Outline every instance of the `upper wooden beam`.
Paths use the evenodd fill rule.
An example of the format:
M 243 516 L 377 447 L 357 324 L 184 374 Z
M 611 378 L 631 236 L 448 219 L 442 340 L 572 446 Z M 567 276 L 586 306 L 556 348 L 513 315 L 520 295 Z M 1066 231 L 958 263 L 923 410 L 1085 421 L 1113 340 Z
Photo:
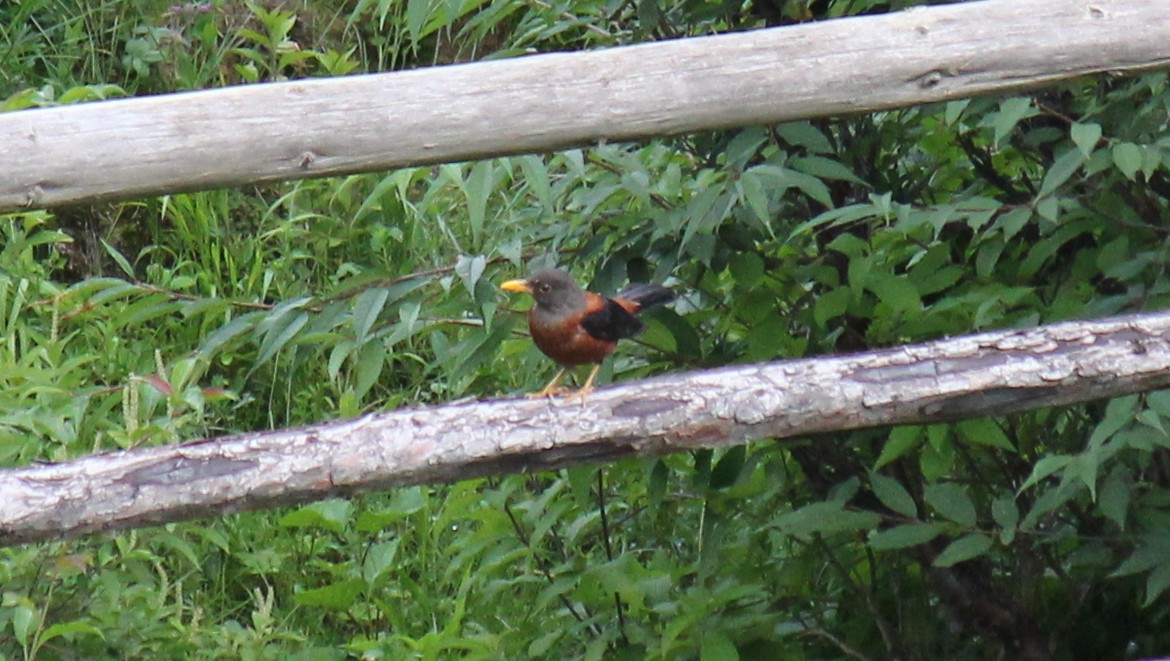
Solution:
M 886 14 L 584 52 L 551 54 L 383 74 L 253 85 L 0 114 L 0 211 L 129 198 L 251 183 L 336 175 L 556 149 L 603 141 L 628 140 L 707 129 L 773 123 L 833 114 L 862 112 L 1008 90 L 1101 72 L 1125 72 L 1170 66 L 1170 27 L 1165 0 L 985 0 Z

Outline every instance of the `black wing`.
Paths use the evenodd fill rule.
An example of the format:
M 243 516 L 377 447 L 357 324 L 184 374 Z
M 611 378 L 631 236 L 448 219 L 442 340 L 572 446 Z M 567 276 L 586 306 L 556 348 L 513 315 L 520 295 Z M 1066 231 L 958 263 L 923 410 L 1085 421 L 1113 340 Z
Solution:
M 591 336 L 604 341 L 615 341 L 634 336 L 643 330 L 644 324 L 613 300 L 606 298 L 602 309 L 587 315 L 581 320 L 581 325 Z

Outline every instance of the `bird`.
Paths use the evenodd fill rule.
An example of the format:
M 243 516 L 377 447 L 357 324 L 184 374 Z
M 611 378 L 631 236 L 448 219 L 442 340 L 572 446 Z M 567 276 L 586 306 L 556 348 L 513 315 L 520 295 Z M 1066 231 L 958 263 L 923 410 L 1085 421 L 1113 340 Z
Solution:
M 501 289 L 509 292 L 530 294 L 535 301 L 527 316 L 531 337 L 542 352 L 558 363 L 561 369 L 544 389 L 528 396 L 535 398 L 552 397 L 560 392 L 559 384 L 569 368 L 592 363 L 592 370 L 583 386 L 570 396 L 584 400 L 592 390 L 603 360 L 613 352 L 619 340 L 633 337 L 644 329 L 644 324 L 635 316 L 641 309 L 674 301 L 675 293 L 665 286 L 647 283 L 634 283 L 611 298 L 585 290 L 565 270 L 553 269 L 539 272 L 526 279 L 509 280 L 501 284 Z

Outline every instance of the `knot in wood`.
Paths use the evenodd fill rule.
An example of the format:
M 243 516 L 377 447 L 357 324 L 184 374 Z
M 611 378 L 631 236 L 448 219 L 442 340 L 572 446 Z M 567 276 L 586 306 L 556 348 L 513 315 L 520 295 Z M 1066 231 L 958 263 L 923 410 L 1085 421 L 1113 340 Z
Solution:
M 940 84 L 947 75 L 946 72 L 937 69 L 928 72 L 917 79 L 917 85 L 922 89 L 930 89 Z

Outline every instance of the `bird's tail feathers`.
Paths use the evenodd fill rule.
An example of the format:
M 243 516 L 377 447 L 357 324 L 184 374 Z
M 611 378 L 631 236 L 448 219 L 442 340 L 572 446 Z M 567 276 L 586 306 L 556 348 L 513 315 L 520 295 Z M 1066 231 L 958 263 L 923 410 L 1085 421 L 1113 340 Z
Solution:
M 633 283 L 619 293 L 616 297 L 636 303 L 640 309 L 668 303 L 677 298 L 674 291 L 662 285 L 647 283 Z

